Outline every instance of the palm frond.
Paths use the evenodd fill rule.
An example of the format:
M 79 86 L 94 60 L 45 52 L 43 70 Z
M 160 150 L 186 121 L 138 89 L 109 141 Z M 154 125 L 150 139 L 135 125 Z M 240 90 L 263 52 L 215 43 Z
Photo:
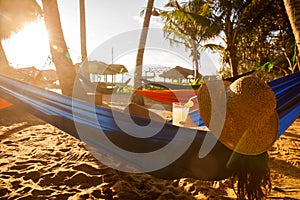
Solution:
M 146 8 L 145 8 L 141 10 L 139 14 L 141 15 L 139 16 L 143 16 L 145 14 L 146 10 Z
M 204 44 L 202 47 L 203 52 L 205 50 L 210 50 L 214 52 L 221 52 L 225 50 L 225 47 L 221 45 L 215 44 Z
M 1 23 L 0 30 L 0 40 L 5 39 L 10 37 L 12 33 L 17 32 L 23 28 L 25 24 L 30 23 L 36 20 L 40 17 L 42 16 L 42 10 L 35 0 L 0 0 L 0 25 Z

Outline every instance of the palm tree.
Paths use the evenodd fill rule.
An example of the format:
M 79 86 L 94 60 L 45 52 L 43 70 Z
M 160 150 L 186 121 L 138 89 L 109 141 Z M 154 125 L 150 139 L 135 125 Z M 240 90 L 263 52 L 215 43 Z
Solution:
M 284 0 L 284 3 L 285 7 L 290 23 L 295 38 L 298 51 L 297 52 L 297 57 L 300 58 L 300 0 Z M 300 66 L 298 63 L 298 69 L 300 72 Z
M 136 60 L 136 66 L 134 76 L 134 88 L 138 88 L 142 86 L 141 82 L 142 72 L 143 60 L 144 52 L 146 44 L 146 41 L 148 33 L 149 26 L 153 8 L 154 0 L 148 0 L 147 6 L 144 19 L 143 26 L 140 37 L 137 55 Z M 141 105 L 144 105 L 144 100 L 140 95 L 134 94 L 133 98 L 132 96 L 132 101 Z
M 195 0 L 193 1 L 185 2 L 180 4 L 176 1 L 171 1 L 164 6 L 167 8 L 165 11 L 161 11 L 160 14 L 164 22 L 164 28 L 165 37 L 168 38 L 171 44 L 183 44 L 186 48 L 190 50 L 194 68 L 195 73 L 194 76 L 197 81 L 200 75 L 199 70 L 200 66 L 199 62 L 200 58 L 200 50 L 202 46 L 202 42 L 215 36 L 219 31 L 212 26 L 209 19 L 211 15 L 208 3 L 202 0 Z
M 68 96 L 72 96 L 73 86 L 76 76 L 75 68 L 73 64 L 69 53 L 67 48 L 62 29 L 57 2 L 57 0 L 42 0 L 43 7 L 44 13 L 44 19 L 49 39 L 50 50 L 53 62 L 55 64 L 58 77 L 63 94 Z
M 3 47 L 2 45 L 2 41 L 10 37 L 12 33 L 18 32 L 20 30 L 28 23 L 32 22 L 36 20 L 42 16 L 42 11 L 40 7 L 35 0 L 24 0 L 20 1 L 16 0 L 0 0 L 0 14 L 1 12 L 0 19 L 0 59 L 1 67 L 0 65 L 1 72 L 9 75 L 11 70 Z

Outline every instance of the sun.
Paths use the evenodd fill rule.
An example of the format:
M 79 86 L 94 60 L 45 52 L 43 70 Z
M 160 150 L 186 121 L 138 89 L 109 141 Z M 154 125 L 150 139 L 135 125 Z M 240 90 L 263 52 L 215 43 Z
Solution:
M 3 42 L 4 49 L 7 57 L 12 66 L 17 68 L 33 66 L 37 68 L 42 68 L 47 58 L 50 53 L 49 47 L 48 36 L 45 26 L 42 20 L 26 25 L 23 29 L 16 33 L 11 36 L 10 38 Z

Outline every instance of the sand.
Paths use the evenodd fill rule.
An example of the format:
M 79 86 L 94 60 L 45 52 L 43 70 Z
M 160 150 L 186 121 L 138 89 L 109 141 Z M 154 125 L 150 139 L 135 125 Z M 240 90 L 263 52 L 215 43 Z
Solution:
M 15 106 L 0 111 L 0 199 L 119 199 L 127 200 L 144 199 L 236 199 L 236 195 L 232 189 L 230 180 L 216 181 L 203 181 L 187 178 L 172 180 L 162 180 L 146 174 L 134 174 L 117 171 L 104 165 L 97 160 L 87 151 L 79 140 L 25 112 Z M 297 119 L 273 146 L 270 150 L 270 164 L 273 187 L 268 199 L 300 199 L 300 119 Z

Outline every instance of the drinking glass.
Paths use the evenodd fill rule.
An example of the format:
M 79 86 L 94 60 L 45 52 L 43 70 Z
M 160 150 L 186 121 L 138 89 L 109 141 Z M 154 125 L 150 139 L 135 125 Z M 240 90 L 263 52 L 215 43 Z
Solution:
M 189 107 L 187 107 L 186 108 L 185 103 L 175 102 L 173 102 L 172 109 L 172 121 L 173 125 L 180 126 L 184 126 L 189 111 Z

